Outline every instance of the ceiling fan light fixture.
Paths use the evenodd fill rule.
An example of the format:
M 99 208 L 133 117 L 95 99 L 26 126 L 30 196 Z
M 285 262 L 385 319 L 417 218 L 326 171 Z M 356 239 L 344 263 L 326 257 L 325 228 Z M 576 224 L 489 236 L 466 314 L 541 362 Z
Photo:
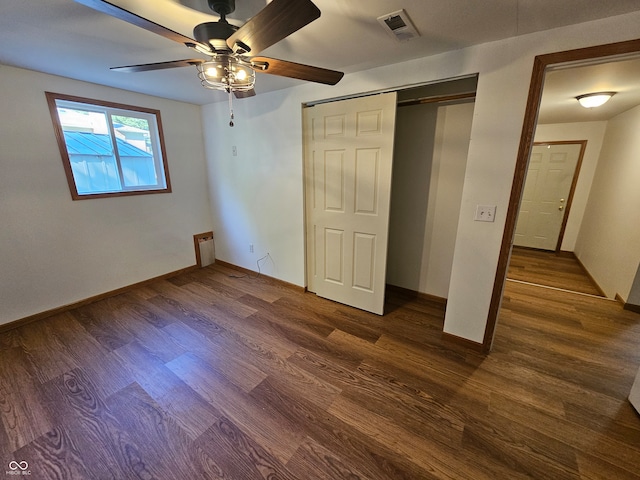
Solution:
M 231 92 L 253 90 L 255 83 L 255 73 L 250 64 L 242 59 L 232 55 L 217 55 L 210 60 L 197 65 L 198 73 L 202 85 L 206 88 Z
M 212 55 L 214 52 L 208 46 L 201 44 L 191 44 L 187 45 L 190 48 L 192 48 L 200 53 L 207 55 Z
M 593 108 L 598 107 L 606 103 L 616 92 L 595 92 L 593 93 L 585 94 L 575 97 L 578 102 L 585 108 Z

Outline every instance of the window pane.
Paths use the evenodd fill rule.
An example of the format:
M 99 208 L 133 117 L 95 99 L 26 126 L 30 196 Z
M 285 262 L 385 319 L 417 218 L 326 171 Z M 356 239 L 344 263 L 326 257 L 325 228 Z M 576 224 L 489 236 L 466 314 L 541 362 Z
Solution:
M 103 193 L 122 190 L 106 116 L 104 112 L 86 111 L 86 110 L 58 107 L 58 113 L 64 134 L 66 146 L 76 185 L 79 194 Z
M 121 190 L 115 157 L 111 157 L 95 158 L 96 157 L 71 158 L 71 165 L 78 193 L 83 194 L 112 192 Z
M 113 115 L 112 119 L 122 170 L 125 187 L 150 186 L 159 184 L 155 163 L 148 120 L 142 118 L 129 116 Z

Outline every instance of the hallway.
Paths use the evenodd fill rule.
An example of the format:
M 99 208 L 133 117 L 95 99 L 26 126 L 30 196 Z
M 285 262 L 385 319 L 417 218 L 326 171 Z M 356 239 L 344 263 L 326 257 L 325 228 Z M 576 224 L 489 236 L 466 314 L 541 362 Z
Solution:
M 604 297 L 604 295 L 574 255 L 567 253 L 559 254 L 555 252 L 538 250 L 515 246 L 514 245 L 509 265 L 507 279 L 592 295 Z

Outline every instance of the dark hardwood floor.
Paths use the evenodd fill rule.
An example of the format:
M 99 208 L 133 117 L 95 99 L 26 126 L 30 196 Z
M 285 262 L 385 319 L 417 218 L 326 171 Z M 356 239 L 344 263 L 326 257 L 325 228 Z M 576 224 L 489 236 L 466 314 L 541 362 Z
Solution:
M 604 296 L 601 291 L 577 259 L 569 253 L 559 253 L 513 246 L 507 277 L 513 280 L 521 281 L 593 295 Z
M 0 460 L 8 473 L 27 465 L 32 478 L 43 479 L 414 479 L 640 479 L 640 417 L 626 400 L 640 362 L 640 315 L 622 310 L 616 302 L 581 295 L 577 304 L 568 293 L 511 282 L 507 285 L 493 352 L 485 357 L 442 340 L 443 306 L 389 293 L 388 312 L 383 318 L 303 293 L 263 277 L 230 278 L 233 271 L 216 264 L 0 334 Z

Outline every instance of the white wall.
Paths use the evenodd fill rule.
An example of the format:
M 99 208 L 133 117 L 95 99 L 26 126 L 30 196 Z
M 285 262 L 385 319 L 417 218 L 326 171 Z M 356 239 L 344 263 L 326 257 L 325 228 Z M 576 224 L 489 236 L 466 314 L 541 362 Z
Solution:
M 462 191 L 473 113 L 473 102 L 454 105 L 425 104 L 398 108 L 396 122 L 396 129 L 387 270 L 387 283 L 442 298 L 447 298 Z
M 561 250 L 573 252 L 583 218 L 600 153 L 607 121 L 593 122 L 568 123 L 556 124 L 539 124 L 536 129 L 534 141 L 539 142 L 565 141 L 576 140 L 588 140 L 582 163 L 562 243 Z
M 630 291 L 627 301 L 628 304 L 633 305 L 640 308 L 640 265 L 639 265 L 633 282 Z
M 640 224 L 638 212 L 640 208 L 640 138 L 640 105 L 608 121 L 603 143 L 601 153 L 579 235 L 576 244 L 575 253 L 608 297 L 613 298 L 618 293 L 626 302 L 640 262 Z
M 0 324 L 45 311 L 195 264 L 193 235 L 211 229 L 200 107 L 6 66 L 0 65 L 0 283 Z M 161 114 L 173 193 L 72 201 L 54 133 L 44 91 L 50 91 L 158 109 Z
M 629 400 L 638 413 L 640 413 L 640 368 L 637 373 L 629 396 Z
M 271 275 L 298 285 L 305 284 L 304 252 L 301 103 L 305 102 L 479 73 L 472 131 L 455 246 L 444 332 L 481 343 L 485 330 L 507 210 L 533 63 L 535 55 L 632 39 L 640 37 L 640 13 L 635 13 L 508 39 L 348 75 L 334 88 L 308 84 L 235 102 L 236 127 L 229 129 L 227 103 L 221 102 L 203 107 L 204 123 L 207 127 L 206 145 L 214 226 L 216 233 L 216 253 L 219 259 L 255 269 L 255 257 L 269 251 L 276 262 Z M 476 204 L 497 204 L 496 222 L 490 223 L 473 221 Z M 250 241 L 256 245 L 256 254 L 249 255 L 247 245 Z M 238 157 L 231 157 L 232 145 L 239 145 Z

